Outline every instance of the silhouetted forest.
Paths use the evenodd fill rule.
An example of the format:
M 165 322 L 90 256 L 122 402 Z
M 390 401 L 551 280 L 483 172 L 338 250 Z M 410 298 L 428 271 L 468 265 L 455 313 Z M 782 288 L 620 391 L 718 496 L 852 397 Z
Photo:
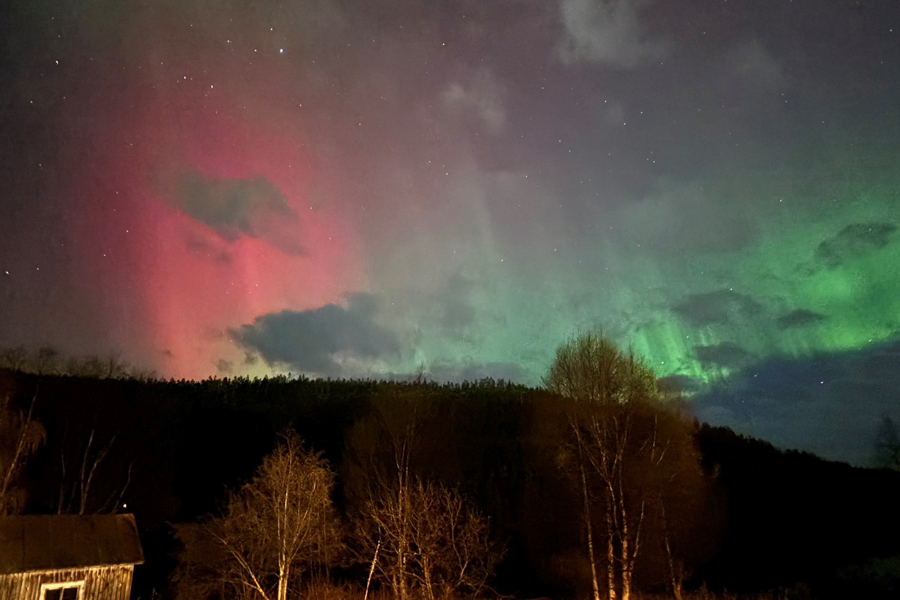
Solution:
M 28 460 L 23 476 L 25 513 L 121 511 L 134 513 L 141 532 L 147 562 L 136 570 L 134 597 L 169 596 L 181 547 L 176 526 L 221 513 L 229 494 L 250 479 L 278 442 L 278 433 L 292 427 L 310 450 L 320 452 L 334 473 L 333 499 L 340 519 L 349 523 L 358 509 L 366 475 L 364 465 L 384 449 L 365 430 L 376 414 L 400 413 L 420 405 L 418 441 L 409 454 L 409 468 L 419 479 L 438 482 L 468 497 L 489 520 L 491 535 L 503 548 L 491 589 L 519 597 L 585 598 L 592 584 L 583 563 L 585 542 L 579 491 L 566 467 L 567 401 L 551 392 L 490 380 L 458 385 L 389 382 L 227 378 L 197 382 L 55 376 L 1 370 L 0 395 L 45 428 L 45 440 Z M 734 592 L 782 590 L 792 598 L 897 598 L 900 554 L 900 472 L 857 468 L 802 453 L 779 451 L 768 443 L 688 420 L 690 441 L 699 454 L 700 476 L 667 520 L 680 548 L 686 589 L 701 586 Z M 642 590 L 664 592 L 668 589 L 662 538 L 648 527 L 646 547 L 634 575 Z M 365 583 L 368 565 L 347 557 L 331 574 L 336 580 Z

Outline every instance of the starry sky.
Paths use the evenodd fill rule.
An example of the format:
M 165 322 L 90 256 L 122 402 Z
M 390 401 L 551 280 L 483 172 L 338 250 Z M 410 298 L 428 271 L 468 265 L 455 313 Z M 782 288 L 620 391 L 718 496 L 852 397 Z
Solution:
M 880 414 L 900 415 L 900 5 L 896 0 L 429 0 L 10 0 L 0 12 L 0 347 L 51 345 L 70 355 L 114 354 L 168 378 L 288 373 L 330 377 L 406 377 L 419 372 L 442 382 L 490 376 L 539 385 L 559 344 L 578 331 L 599 330 L 645 358 L 662 378 L 690 394 L 700 419 L 830 458 L 866 463 Z

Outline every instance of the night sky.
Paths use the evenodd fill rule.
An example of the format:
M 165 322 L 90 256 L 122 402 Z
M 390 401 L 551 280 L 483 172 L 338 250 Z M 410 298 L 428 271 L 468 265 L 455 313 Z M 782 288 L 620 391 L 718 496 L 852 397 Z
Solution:
M 864 465 L 882 412 L 900 418 L 900 5 L 896 0 L 558 0 L 262 0 L 13 0 L 0 9 L 0 347 L 52 345 L 70 355 L 115 354 L 164 378 L 290 373 L 334 377 L 404 377 L 421 372 L 441 382 L 490 376 L 538 385 L 559 344 L 576 332 L 600 329 L 692 395 L 699 418 L 775 442 Z

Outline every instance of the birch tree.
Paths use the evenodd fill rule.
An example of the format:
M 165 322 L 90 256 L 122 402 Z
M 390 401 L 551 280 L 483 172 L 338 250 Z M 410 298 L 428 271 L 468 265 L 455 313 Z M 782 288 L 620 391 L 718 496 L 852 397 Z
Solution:
M 696 454 L 689 451 L 692 446 L 688 429 L 680 415 L 666 406 L 652 370 L 633 355 L 620 352 L 610 340 L 594 334 L 585 334 L 561 346 L 545 380 L 546 389 L 572 400 L 569 416 L 571 451 L 564 454 L 571 478 L 580 491 L 593 599 L 631 600 L 633 596 L 635 567 L 644 543 L 650 514 L 660 509 L 666 486 L 676 485 L 681 461 L 696 461 Z
M 403 388 L 378 399 L 371 414 L 353 428 L 347 453 L 354 466 L 347 481 L 357 503 L 355 539 L 360 561 L 371 561 L 371 570 L 391 591 L 396 600 L 418 597 L 435 600 L 461 593 L 476 595 L 485 589 L 501 554 L 489 538 L 489 521 L 468 499 L 441 483 L 424 477 L 425 465 L 432 462 L 440 451 L 428 433 L 428 425 L 435 425 L 433 407 L 427 398 L 416 390 Z
M 295 432 L 283 433 L 283 441 L 264 461 L 253 479 L 230 495 L 223 516 L 209 519 L 197 526 L 181 529 L 178 534 L 186 547 L 178 577 L 180 598 L 197 598 L 215 593 L 224 598 L 267 600 L 285 600 L 296 595 L 303 576 L 316 566 L 332 563 L 340 544 L 338 520 L 331 499 L 334 477 L 327 463 L 320 455 L 304 449 L 302 442 Z
M 383 496 L 372 498 L 366 505 L 360 530 L 364 548 L 381 552 L 372 567 L 392 588 L 395 596 L 418 594 L 428 600 L 440 600 L 462 594 L 475 597 L 485 590 L 502 553 L 490 539 L 488 519 L 466 498 L 442 484 L 416 480 L 401 490 L 387 490 Z

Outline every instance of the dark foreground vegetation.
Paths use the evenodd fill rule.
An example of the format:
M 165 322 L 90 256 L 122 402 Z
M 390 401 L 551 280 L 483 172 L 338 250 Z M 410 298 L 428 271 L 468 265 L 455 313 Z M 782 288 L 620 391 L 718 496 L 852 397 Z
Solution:
M 779 451 L 767 443 L 694 422 L 681 401 L 660 391 L 650 371 L 601 340 L 588 336 L 562 347 L 543 391 L 489 380 L 461 385 L 241 378 L 197 382 L 27 373 L 0 369 L 0 456 L 3 468 L 0 507 L 3 512 L 58 513 L 132 512 L 140 528 L 147 562 L 136 570 L 134 598 L 362 598 L 367 596 L 434 599 L 497 594 L 531 598 L 617 598 L 898 598 L 900 589 L 900 473 L 886 469 L 859 469 L 800 453 Z M 611 371 L 583 369 L 586 355 L 589 363 L 617 367 Z

